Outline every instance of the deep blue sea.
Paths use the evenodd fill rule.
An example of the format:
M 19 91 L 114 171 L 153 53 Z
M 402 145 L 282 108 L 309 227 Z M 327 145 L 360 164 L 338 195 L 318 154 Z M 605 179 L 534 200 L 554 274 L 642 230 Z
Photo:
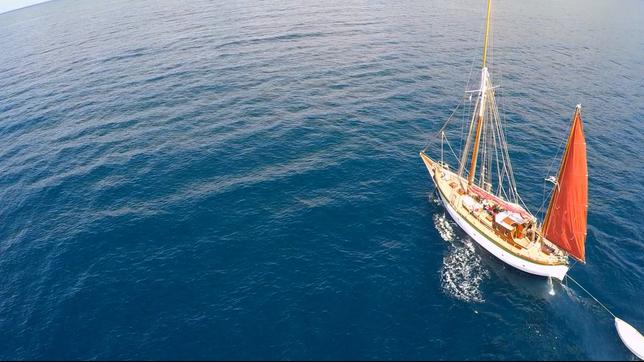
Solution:
M 473 243 L 447 217 L 432 195 L 433 187 L 418 154 L 464 96 L 470 76 L 475 83 L 481 58 L 485 5 L 484 0 L 372 1 L 303 1 L 57 0 L 0 15 L 0 359 L 628 359 L 634 359 L 618 338 L 610 315 L 576 287 L 549 283 L 507 267 Z M 644 216 L 644 1 L 500 0 L 494 2 L 491 69 L 507 124 L 506 133 L 520 194 L 533 212 L 541 206 L 547 173 L 566 134 L 575 104 L 582 103 L 588 149 L 590 196 L 586 265 L 576 265 L 569 273 L 619 316 L 644 332 L 644 246 L 640 224 Z

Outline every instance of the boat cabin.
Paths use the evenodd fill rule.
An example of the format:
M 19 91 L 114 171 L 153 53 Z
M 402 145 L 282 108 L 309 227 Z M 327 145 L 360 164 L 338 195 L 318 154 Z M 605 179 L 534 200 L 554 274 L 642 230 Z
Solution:
M 506 238 L 511 239 L 517 238 L 519 239 L 525 237 L 524 231 L 526 222 L 520 214 L 509 211 L 503 211 L 498 213 L 494 216 L 493 229 Z

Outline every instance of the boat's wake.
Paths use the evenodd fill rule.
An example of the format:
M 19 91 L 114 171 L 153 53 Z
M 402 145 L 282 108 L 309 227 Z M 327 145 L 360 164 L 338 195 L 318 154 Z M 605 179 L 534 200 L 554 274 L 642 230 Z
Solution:
M 441 237 L 443 239 L 448 242 L 452 242 L 454 240 L 455 236 L 454 230 L 452 226 L 447 218 L 445 214 L 434 214 L 434 220 L 435 226 Z
M 447 219 L 445 214 L 434 216 L 435 225 L 441 236 L 444 240 L 450 242 L 448 254 L 443 259 L 443 264 L 441 270 L 441 285 L 444 292 L 449 295 L 458 299 L 469 302 L 483 302 L 484 299 L 480 290 L 481 281 L 489 277 L 489 271 L 482 266 L 481 259 L 472 241 L 468 239 L 464 240 L 460 240 L 457 238 L 452 225 Z

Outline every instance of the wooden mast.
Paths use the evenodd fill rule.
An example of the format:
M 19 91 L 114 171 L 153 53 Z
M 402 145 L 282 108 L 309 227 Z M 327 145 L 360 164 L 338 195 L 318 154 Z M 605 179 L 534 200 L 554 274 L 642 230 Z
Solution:
M 489 36 L 490 14 L 491 16 L 491 0 L 488 0 L 487 5 L 486 29 L 484 44 L 484 50 L 483 55 L 482 68 L 486 68 L 486 61 L 488 42 Z
M 475 174 L 481 135 L 482 127 L 484 120 L 485 107 L 487 88 L 488 76 L 486 64 L 489 35 L 491 8 L 491 0 L 488 0 L 487 5 L 486 28 L 484 42 L 481 82 L 480 92 L 481 94 L 480 98 L 479 113 L 477 121 L 475 141 L 472 153 L 472 157 L 468 177 L 468 186 L 471 185 Z

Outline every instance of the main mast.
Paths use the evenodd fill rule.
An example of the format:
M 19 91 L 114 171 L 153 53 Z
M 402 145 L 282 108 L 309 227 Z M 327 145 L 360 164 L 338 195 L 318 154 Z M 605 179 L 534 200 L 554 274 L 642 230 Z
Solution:
M 463 151 L 459 174 L 462 176 L 468 151 L 474 124 L 474 120 L 476 119 L 475 139 L 468 177 L 468 187 L 472 184 L 475 173 L 480 144 L 480 140 L 483 127 L 487 94 L 489 87 L 489 75 L 486 64 L 487 58 L 487 51 L 489 39 L 491 8 L 491 0 L 488 0 L 487 5 L 486 27 L 484 40 L 483 55 L 481 77 L 477 110 L 473 116 L 470 126 L 470 131 Z

